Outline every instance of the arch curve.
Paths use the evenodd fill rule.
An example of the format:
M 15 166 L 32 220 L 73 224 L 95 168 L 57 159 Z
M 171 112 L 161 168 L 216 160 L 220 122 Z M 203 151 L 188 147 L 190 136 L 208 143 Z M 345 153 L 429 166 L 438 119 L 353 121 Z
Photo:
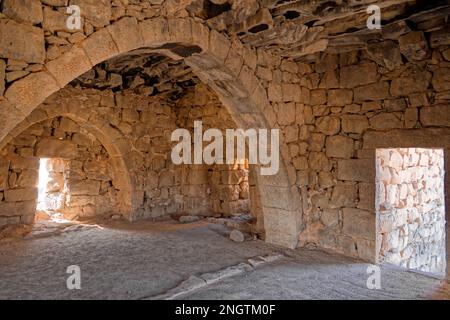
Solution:
M 86 108 L 68 108 L 62 105 L 46 104 L 42 104 L 13 129 L 0 144 L 0 150 L 7 146 L 14 138 L 19 136 L 29 128 L 34 125 L 56 117 L 64 117 L 70 119 L 80 126 L 81 129 L 92 135 L 99 140 L 108 153 L 112 164 L 114 185 L 117 189 L 118 211 L 123 217 L 132 220 L 133 207 L 132 202 L 133 185 L 127 168 L 127 164 L 124 156 L 129 150 L 123 150 L 119 149 L 103 127 L 99 127 L 98 124 L 106 123 L 106 120 L 99 120 L 93 123 L 90 119 L 94 116 L 93 112 Z M 120 132 L 116 130 L 115 136 L 121 136 Z
M 50 95 L 64 87 L 71 81 L 86 72 L 99 63 L 139 48 L 149 48 L 156 52 L 165 54 L 174 59 L 183 59 L 200 79 L 214 90 L 237 124 L 241 128 L 270 128 L 265 114 L 270 108 L 266 91 L 255 75 L 256 59 L 255 53 L 237 41 L 231 41 L 224 35 L 190 18 L 163 18 L 149 19 L 139 22 L 133 17 L 125 17 L 116 22 L 95 32 L 58 58 L 47 63 L 44 71 L 33 73 L 13 83 L 5 93 L 6 100 L 0 102 L 0 108 L 6 116 L 0 129 L 0 146 L 14 128 L 36 117 L 32 112 Z M 299 190 L 292 185 L 283 160 L 278 174 L 274 176 L 263 176 L 255 174 L 263 212 L 266 241 L 287 247 L 296 248 L 302 222 Z M 98 134 L 109 135 L 115 132 L 106 132 L 110 129 L 97 118 L 80 118 L 79 121 L 85 121 L 85 125 L 93 130 L 98 129 Z M 117 143 L 118 147 L 109 146 L 110 152 L 127 152 L 115 137 L 111 144 Z M 81 116 L 72 114 L 75 118 Z

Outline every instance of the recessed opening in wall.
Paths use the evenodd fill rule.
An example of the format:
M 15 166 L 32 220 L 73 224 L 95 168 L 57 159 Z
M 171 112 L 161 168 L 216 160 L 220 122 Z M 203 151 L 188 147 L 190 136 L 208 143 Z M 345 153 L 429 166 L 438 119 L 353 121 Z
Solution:
M 63 218 L 62 212 L 66 199 L 65 191 L 64 174 L 67 161 L 59 158 L 41 158 L 39 166 L 39 171 L 38 194 L 37 211 L 36 220 L 51 220 L 55 222 L 63 222 L 68 221 Z
M 377 149 L 376 154 L 376 203 L 377 225 L 377 258 L 379 263 L 386 263 L 409 269 L 441 275 L 445 275 L 446 269 L 446 238 L 444 171 L 444 149 L 402 148 L 396 149 Z

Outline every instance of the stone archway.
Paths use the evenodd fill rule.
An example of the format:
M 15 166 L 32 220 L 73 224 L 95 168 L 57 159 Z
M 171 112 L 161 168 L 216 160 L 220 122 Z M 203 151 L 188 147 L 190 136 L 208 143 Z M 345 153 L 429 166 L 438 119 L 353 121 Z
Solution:
M 41 105 L 32 112 L 8 134 L 6 138 L 0 143 L 0 151 L 15 138 L 19 136 L 28 129 L 34 125 L 58 117 L 65 117 L 75 122 L 81 129 L 97 138 L 108 153 L 111 161 L 112 167 L 114 187 L 117 188 L 117 209 L 119 214 L 128 219 L 132 220 L 133 207 L 132 198 L 133 187 L 124 155 L 128 153 L 127 144 L 119 142 L 123 138 L 121 132 L 107 125 L 107 121 L 103 119 L 87 108 L 81 108 L 73 104 L 55 104 L 51 103 Z M 52 98 L 57 99 L 60 97 L 56 94 Z
M 225 36 L 189 18 L 163 18 L 151 19 L 138 22 L 135 18 L 125 17 L 113 24 L 94 33 L 58 58 L 47 63 L 45 71 L 34 73 L 13 83 L 5 93 L 6 100 L 0 102 L 3 116 L 0 132 L 0 141 L 4 140 L 8 133 L 22 121 L 41 103 L 51 94 L 64 87 L 71 81 L 97 64 L 106 60 L 139 48 L 148 48 L 176 59 L 183 59 L 194 71 L 198 77 L 215 91 L 240 128 L 270 128 L 265 116 L 270 106 L 265 89 L 254 74 L 256 57 L 253 52 L 244 48 L 240 42 L 232 42 Z M 283 161 L 279 173 L 273 176 L 256 175 L 256 181 L 261 200 L 266 237 L 266 241 L 292 248 L 297 246 L 299 232 L 301 228 L 301 218 L 300 196 L 297 189 L 292 187 Z

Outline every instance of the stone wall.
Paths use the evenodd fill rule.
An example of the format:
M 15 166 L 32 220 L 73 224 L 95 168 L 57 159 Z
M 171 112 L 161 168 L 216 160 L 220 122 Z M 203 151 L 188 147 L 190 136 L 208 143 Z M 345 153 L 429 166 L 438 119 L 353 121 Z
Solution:
M 375 257 L 375 151 L 378 147 L 441 147 L 447 150 L 450 146 L 449 91 L 450 58 L 448 45 L 430 44 L 422 32 L 412 32 L 400 37 L 399 42 L 388 40 L 372 45 L 371 50 L 352 51 L 339 54 L 322 54 L 309 57 L 311 62 L 297 62 L 280 58 L 258 50 L 258 64 L 257 73 L 267 90 L 273 108 L 266 112 L 270 125 L 281 129 L 283 134 L 281 151 L 283 158 L 288 164 L 288 173 L 302 194 L 303 208 L 303 231 L 300 237 L 300 246 L 315 245 L 373 261 Z
M 90 126 L 102 121 L 115 130 L 112 138 L 117 140 L 113 143 L 128 149 L 123 155 L 127 173 L 132 178 L 132 219 L 151 219 L 176 213 L 209 216 L 216 214 L 227 215 L 249 212 L 249 202 L 248 166 L 174 165 L 170 157 L 174 143 L 170 139 L 172 132 L 179 126 L 193 128 L 193 120 L 203 120 L 205 129 L 215 127 L 224 128 L 235 127 L 234 122 L 213 93 L 203 85 L 198 85 L 177 104 L 167 100 L 126 92 L 114 93 L 108 90 L 85 89 L 68 87 L 49 98 L 34 113 L 35 117 L 47 118 L 59 113 L 66 114 L 68 105 L 75 118 L 79 114 L 85 112 L 92 114 L 89 121 L 84 122 L 82 128 L 75 122 L 65 117 L 58 117 L 34 124 L 23 132 L 17 131 L 17 136 L 6 149 L 19 153 L 23 152 L 21 144 L 29 143 L 27 152 L 32 156 L 34 167 L 38 168 L 39 158 L 51 158 L 70 159 L 60 171 L 51 173 L 56 176 L 62 175 L 63 185 L 53 191 L 64 198 L 64 205 L 60 209 L 67 217 L 76 218 L 91 216 L 105 213 L 118 214 L 114 192 L 114 175 L 119 173 L 109 159 L 108 153 L 92 132 L 85 132 Z M 36 201 L 35 187 L 38 181 L 33 181 L 34 195 L 32 201 Z M 30 203 L 30 215 L 34 212 Z
M 24 223 L 29 223 L 33 221 L 37 206 L 38 194 L 37 190 L 38 182 L 38 171 L 41 158 L 60 158 L 66 160 L 66 167 L 62 169 L 52 168 L 51 172 L 57 180 L 57 173 L 63 172 L 59 185 L 54 191 L 61 191 L 61 212 L 71 218 L 84 218 L 114 212 L 116 205 L 116 190 L 113 182 L 114 178 L 109 157 L 105 149 L 97 139 L 82 131 L 76 123 L 70 119 L 63 117 L 56 117 L 33 125 L 12 140 L 2 151 L 9 168 L 3 174 L 3 180 L 8 182 L 1 187 L 4 200 L 0 203 L 2 221 L 7 220 L 5 224 L 12 220 Z
M 185 166 L 188 175 L 192 175 L 193 181 L 201 179 L 204 190 L 200 193 L 203 199 L 207 194 L 210 202 L 208 210 L 228 216 L 230 215 L 244 213 L 249 213 L 250 209 L 249 184 L 249 164 L 219 165 L 201 165 Z M 221 130 L 225 137 L 225 129 L 236 129 L 236 125 L 228 112 L 224 107 L 215 94 L 205 85 L 199 84 L 190 92 L 183 97 L 176 105 L 177 125 L 181 128 L 186 128 L 190 130 L 193 137 L 194 121 L 202 121 L 203 131 L 212 128 Z M 190 202 L 196 197 L 192 193 Z M 204 145 L 209 144 L 205 141 Z
M 435 273 L 445 274 L 446 268 L 446 249 L 445 234 L 446 230 L 445 215 L 444 176 L 444 157 L 443 150 L 433 149 L 409 148 L 411 149 L 380 149 L 376 151 L 377 163 L 377 189 L 376 206 L 378 222 L 379 261 L 401 266 L 406 268 Z

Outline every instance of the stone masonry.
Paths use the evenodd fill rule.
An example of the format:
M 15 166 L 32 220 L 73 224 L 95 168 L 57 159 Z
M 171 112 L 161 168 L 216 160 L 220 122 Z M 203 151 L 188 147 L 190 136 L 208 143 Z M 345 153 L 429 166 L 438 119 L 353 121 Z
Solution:
M 445 274 L 446 261 L 445 232 L 444 161 L 443 150 L 433 149 L 410 148 L 408 149 L 379 149 L 376 154 L 377 160 L 377 191 L 376 206 L 378 219 L 379 260 L 407 268 L 436 273 Z
M 39 123 L 69 118 L 97 140 L 94 155 L 109 163 L 108 192 L 117 194 L 100 200 L 110 203 L 105 207 L 129 220 L 152 219 L 171 214 L 210 215 L 229 215 L 251 212 L 255 234 L 271 243 L 291 248 L 307 246 L 325 248 L 373 262 L 377 259 L 376 150 L 398 148 L 444 149 L 444 171 L 449 171 L 450 125 L 450 34 L 448 1 L 384 0 L 379 1 L 173 0 L 1 0 L 0 9 L 0 224 L 32 223 L 36 188 L 30 187 L 26 192 L 10 190 L 10 173 L 19 176 L 25 172 L 33 182 L 38 169 L 36 160 L 15 164 L 8 157 L 24 148 L 14 142 L 25 138 L 27 155 L 37 158 L 40 144 L 32 147 L 23 134 Z M 175 166 L 170 160 L 170 133 L 177 128 L 192 129 L 195 120 L 203 120 L 205 128 L 255 128 L 280 129 L 280 170 L 275 176 L 261 176 L 257 166 Z M 367 29 L 367 6 L 378 4 L 382 13 L 383 29 Z M 81 12 L 81 29 L 74 30 L 67 28 L 67 5 L 79 5 Z M 53 156 L 60 159 L 67 150 L 57 147 Z M 57 144 L 65 144 L 74 134 L 66 134 Z M 447 209 L 450 195 L 446 192 Z M 449 184 L 448 173 L 444 183 Z

